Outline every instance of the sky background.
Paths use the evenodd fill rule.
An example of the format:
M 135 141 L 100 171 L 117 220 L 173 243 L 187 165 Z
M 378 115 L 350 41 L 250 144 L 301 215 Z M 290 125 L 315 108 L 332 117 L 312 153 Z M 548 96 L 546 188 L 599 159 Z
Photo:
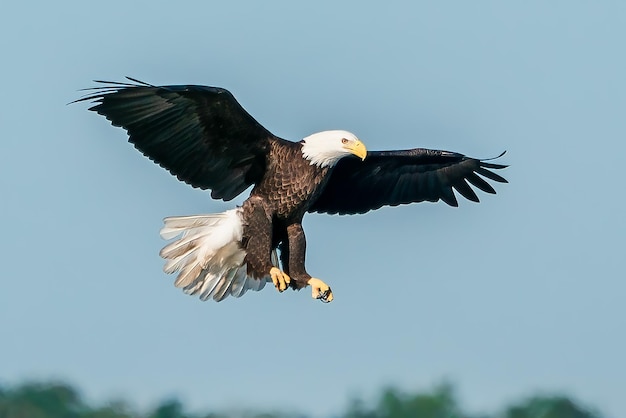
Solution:
M 449 1 L 433 2 L 221 2 L 8 2 L 0 6 L 2 98 L 0 102 L 0 213 L 2 220 L 0 302 L 0 384 L 13 384 L 29 379 L 59 378 L 79 386 L 90 399 L 131 398 L 143 409 L 171 395 L 199 410 L 245 407 L 299 411 L 321 418 L 343 409 L 351 395 L 369 398 L 388 383 L 410 391 L 427 390 L 445 379 L 455 383 L 462 406 L 473 412 L 491 412 L 512 401 L 537 392 L 565 392 L 615 418 L 626 416 L 626 278 L 623 272 L 626 229 L 623 167 L 626 153 L 626 3 L 619 1 Z M 278 293 L 271 287 L 217 304 L 184 295 L 162 271 L 160 228 L 165 216 L 220 212 L 242 202 L 211 201 L 208 194 L 181 183 L 128 145 L 125 133 L 80 104 L 66 105 L 97 79 L 117 81 L 128 75 L 155 84 L 203 84 L 227 87 L 254 117 L 275 134 L 294 141 L 322 129 L 345 129 L 354 132 L 372 150 L 423 147 L 451 150 L 482 158 L 508 151 L 498 162 L 512 165 L 503 173 L 511 183 L 497 186 L 498 196 L 481 194 L 481 204 L 461 200 L 459 209 L 440 203 L 387 208 L 361 216 L 307 215 L 304 224 L 308 240 L 307 270 L 331 284 L 336 300 L 328 306 L 311 299 L 309 291 Z

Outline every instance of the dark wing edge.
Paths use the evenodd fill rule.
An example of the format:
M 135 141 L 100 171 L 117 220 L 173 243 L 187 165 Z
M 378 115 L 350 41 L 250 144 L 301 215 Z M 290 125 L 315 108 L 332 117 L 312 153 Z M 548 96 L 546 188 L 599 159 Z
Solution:
M 269 143 L 275 136 L 261 125 L 242 107 L 228 90 L 222 88 L 196 85 L 155 86 L 126 76 L 129 82 L 94 81 L 105 85 L 82 90 L 88 91 L 87 95 L 76 100 L 71 103 L 90 101 L 93 105 L 88 109 L 104 116 L 115 126 L 121 127 L 127 131 L 131 143 L 146 156 L 175 175 L 178 179 L 198 188 L 212 190 L 211 196 L 216 199 L 230 200 L 261 179 L 265 171 Z
M 368 152 L 366 159 L 362 162 L 357 158 L 347 157 L 339 161 L 333 171 L 325 189 L 309 209 L 310 212 L 316 212 L 334 214 L 360 214 L 386 206 L 394 206 L 425 201 L 434 202 L 441 200 L 451 206 L 459 206 L 454 191 L 470 201 L 479 202 L 479 198 L 471 186 L 490 194 L 496 194 L 495 190 L 487 180 L 499 183 L 509 183 L 506 179 L 493 171 L 503 169 L 509 166 L 488 162 L 504 155 L 506 151 L 496 157 L 488 159 L 475 159 L 455 152 L 418 148 L 409 150 Z

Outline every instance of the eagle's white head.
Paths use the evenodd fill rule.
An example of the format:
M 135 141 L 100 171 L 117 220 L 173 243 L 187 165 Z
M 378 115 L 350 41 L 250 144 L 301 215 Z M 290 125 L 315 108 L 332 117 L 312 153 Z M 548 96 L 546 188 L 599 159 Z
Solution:
M 367 152 L 366 148 L 362 142 L 353 134 L 347 131 L 339 130 L 332 130 L 330 131 L 325 131 L 313 134 L 303 139 L 302 152 L 304 158 L 310 161 L 310 164 L 322 167 L 332 167 L 342 158 L 349 155 L 355 155 L 363 160 L 365 159 Z

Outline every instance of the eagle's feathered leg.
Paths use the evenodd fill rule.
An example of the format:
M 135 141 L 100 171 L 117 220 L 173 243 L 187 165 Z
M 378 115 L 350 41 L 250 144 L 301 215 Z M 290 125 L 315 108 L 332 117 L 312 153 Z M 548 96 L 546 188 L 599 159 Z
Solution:
M 326 303 L 333 300 L 333 295 L 329 286 L 319 279 L 311 277 L 306 271 L 305 266 L 306 244 L 306 240 L 303 228 L 299 222 L 290 224 L 287 228 L 287 232 L 289 245 L 288 258 L 288 270 L 293 279 L 292 286 L 297 290 L 310 285 L 312 289 L 312 298 L 319 299 Z
M 253 277 L 262 278 L 269 275 L 277 290 L 281 292 L 287 289 L 291 280 L 289 276 L 273 265 L 271 256 L 272 250 L 272 216 L 267 204 L 261 197 L 253 196 L 246 200 L 242 206 L 244 214 L 244 228 L 242 244 L 246 249 L 245 263 L 247 263 L 248 271 Z

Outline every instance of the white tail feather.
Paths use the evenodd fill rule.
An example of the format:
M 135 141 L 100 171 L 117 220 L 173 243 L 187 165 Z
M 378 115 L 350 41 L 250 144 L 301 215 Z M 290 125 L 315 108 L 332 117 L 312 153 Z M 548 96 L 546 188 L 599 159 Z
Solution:
M 164 267 L 166 274 L 180 272 L 175 282 L 176 287 L 183 288 L 184 292 L 193 295 L 198 294 L 203 301 L 212 298 L 218 302 L 230 295 L 240 297 L 248 290 L 261 290 L 269 278 L 255 279 L 247 275 L 247 269 L 244 263 L 246 252 L 240 245 L 243 233 L 242 210 L 238 208 L 217 214 L 175 217 L 169 217 L 164 220 L 165 225 L 160 232 L 161 237 L 167 240 L 179 238 L 162 248 L 160 255 L 167 260 Z M 274 251 L 271 258 L 277 259 Z

